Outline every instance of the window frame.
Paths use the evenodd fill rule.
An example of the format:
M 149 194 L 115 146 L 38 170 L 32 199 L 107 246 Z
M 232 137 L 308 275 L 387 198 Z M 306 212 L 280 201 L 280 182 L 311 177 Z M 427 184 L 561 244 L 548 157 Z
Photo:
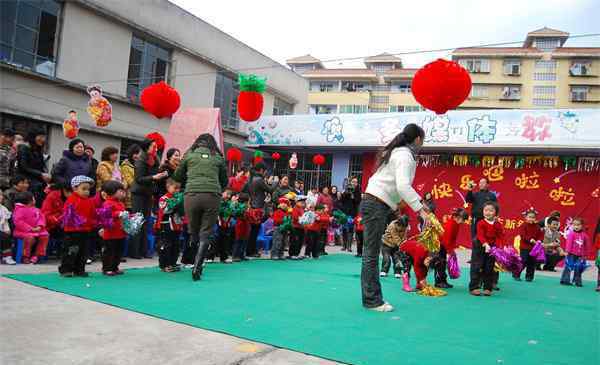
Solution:
M 165 47 L 160 43 L 139 34 L 133 33 L 131 38 L 126 89 L 126 96 L 131 102 L 139 103 L 139 99 L 144 88 L 159 81 L 164 81 L 170 84 L 170 74 L 172 65 L 172 49 Z M 164 62 L 164 75 L 161 79 L 157 75 L 158 61 Z M 132 59 L 135 51 L 139 52 L 140 63 L 132 63 Z M 159 53 L 164 53 L 167 59 L 160 57 Z M 137 69 L 137 75 L 133 75 L 131 71 Z

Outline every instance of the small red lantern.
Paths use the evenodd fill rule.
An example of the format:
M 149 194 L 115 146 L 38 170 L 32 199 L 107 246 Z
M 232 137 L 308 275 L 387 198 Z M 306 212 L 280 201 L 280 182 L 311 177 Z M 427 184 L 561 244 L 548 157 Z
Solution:
M 280 153 L 276 152 L 271 155 L 273 156 L 271 156 L 274 161 L 276 161 L 280 160 L 281 156 Z
M 150 85 L 143 90 L 140 97 L 140 101 L 143 108 L 149 113 L 160 119 L 166 117 L 170 117 L 180 108 L 180 97 L 176 89 L 173 88 L 163 81 Z
M 264 102 L 262 94 L 265 90 L 266 86 L 266 79 L 257 77 L 256 75 L 251 75 L 239 74 L 239 92 L 237 109 L 241 119 L 247 122 L 253 122 L 260 118 L 261 114 L 262 114 Z
M 324 156 L 320 154 L 318 154 L 314 156 L 312 160 L 314 165 L 318 166 L 322 166 L 325 162 L 326 160 Z
M 471 90 L 472 84 L 470 76 L 468 72 L 456 62 L 439 59 L 424 66 L 416 72 L 411 85 L 412 93 L 416 100 L 425 108 L 433 111 L 440 115 L 459 106 L 469 95 Z
M 242 157 L 242 153 L 239 149 L 235 148 L 231 148 L 227 151 L 226 156 L 227 161 L 233 162 L 237 162 L 241 161 Z
M 156 143 L 157 149 L 157 150 L 162 151 L 164 150 L 166 143 L 164 137 L 159 133 L 157 132 L 153 132 L 146 135 L 145 138 L 150 139 Z

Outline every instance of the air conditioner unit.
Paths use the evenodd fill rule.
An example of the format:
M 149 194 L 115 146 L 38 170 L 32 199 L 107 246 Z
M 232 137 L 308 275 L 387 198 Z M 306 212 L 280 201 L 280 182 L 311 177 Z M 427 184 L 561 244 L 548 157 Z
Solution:
M 586 99 L 587 93 L 583 91 L 575 91 L 571 93 L 572 97 L 572 101 L 586 101 Z
M 520 75 L 520 65 L 516 64 L 515 64 L 511 66 L 510 75 Z
M 587 76 L 588 72 L 587 65 L 583 64 L 585 65 L 581 65 L 580 71 L 581 69 L 581 75 L 585 76 L 586 74 Z

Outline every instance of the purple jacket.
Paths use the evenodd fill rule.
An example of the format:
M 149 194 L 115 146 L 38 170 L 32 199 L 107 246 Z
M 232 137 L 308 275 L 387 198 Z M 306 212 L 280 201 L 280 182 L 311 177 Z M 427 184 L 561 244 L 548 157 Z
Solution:
M 587 234 L 582 231 L 578 232 L 571 230 L 568 234 L 566 240 L 566 249 L 567 253 L 582 257 L 586 255 L 586 254 L 590 248 L 590 240 Z
M 96 171 L 93 171 L 92 164 L 89 157 L 85 154 L 82 156 L 77 156 L 72 152 L 67 150 L 63 152 L 63 156 L 57 164 L 52 168 L 52 178 L 54 182 L 63 183 L 68 186 L 70 186 L 72 178 L 79 175 L 84 175 L 96 180 Z

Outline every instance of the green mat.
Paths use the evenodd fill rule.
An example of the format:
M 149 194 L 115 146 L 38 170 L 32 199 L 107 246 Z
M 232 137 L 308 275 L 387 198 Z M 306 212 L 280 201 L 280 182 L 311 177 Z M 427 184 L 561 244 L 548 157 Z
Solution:
M 502 290 L 492 297 L 471 297 L 466 290 L 468 271 L 464 270 L 462 278 L 454 281 L 455 286 L 445 298 L 424 297 L 401 291 L 401 281 L 390 277 L 382 279 L 385 298 L 396 307 L 396 311 L 383 314 L 364 310 L 360 303 L 360 260 L 350 255 L 330 255 L 321 259 L 295 262 L 252 261 L 234 265 L 212 264 L 207 267 L 202 281 L 192 282 L 189 270 L 173 274 L 160 273 L 157 268 L 134 269 L 119 277 L 105 277 L 94 272 L 90 278 L 61 278 L 56 274 L 6 275 L 11 278 L 38 286 L 157 317 L 350 364 L 524 364 L 598 364 L 599 355 L 600 302 L 591 282 L 584 283 L 584 288 L 559 286 L 558 278 L 537 277 L 533 283 L 513 281 L 508 275 L 502 276 L 500 286 Z

